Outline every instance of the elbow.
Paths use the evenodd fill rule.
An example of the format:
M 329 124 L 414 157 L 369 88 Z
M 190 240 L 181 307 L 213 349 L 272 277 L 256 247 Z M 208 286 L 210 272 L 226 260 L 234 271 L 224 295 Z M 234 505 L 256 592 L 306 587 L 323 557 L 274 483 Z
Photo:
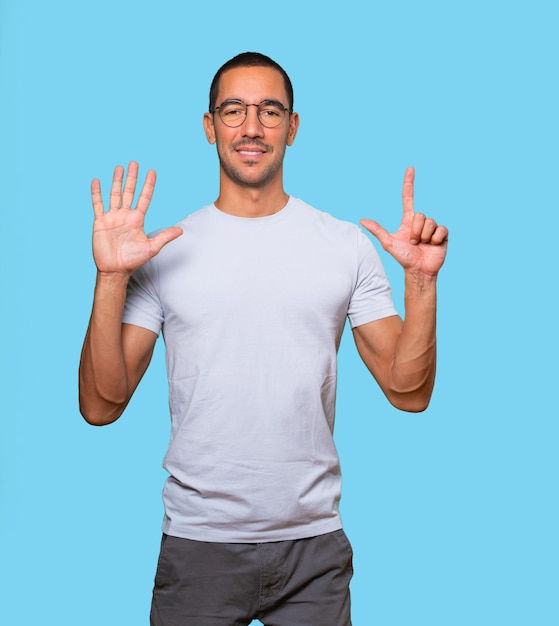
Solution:
M 427 386 L 406 392 L 391 390 L 385 394 L 389 402 L 396 408 L 402 411 L 413 413 L 420 413 L 425 411 L 428 407 L 432 396 L 433 386 L 428 384 Z
M 93 402 L 80 397 L 79 404 L 79 411 L 85 421 L 92 426 L 103 426 L 108 425 L 116 421 L 123 413 L 125 406 L 107 403 L 98 399 Z
M 84 409 L 80 404 L 80 412 L 82 416 L 86 423 L 93 426 L 105 426 L 110 424 L 114 422 L 118 419 L 119 415 L 113 416 L 105 412 L 98 412 L 90 410 Z
M 113 423 L 117 419 L 111 419 L 104 415 L 97 415 L 80 409 L 81 414 L 86 423 L 93 426 L 105 426 Z
M 402 411 L 412 413 L 420 413 L 425 411 L 428 407 L 430 403 L 430 398 L 425 399 L 421 398 L 417 399 L 395 400 L 389 398 L 389 400 L 394 407 Z
M 106 394 L 102 393 L 99 388 L 85 380 L 80 369 L 78 387 L 79 411 L 85 421 L 89 424 L 95 426 L 104 426 L 115 422 L 122 414 L 127 405 L 130 398 L 122 395 L 110 397 Z
M 390 403 L 396 408 L 405 412 L 418 413 L 424 412 L 428 407 L 430 403 L 434 387 L 435 379 L 435 370 L 432 369 L 426 372 L 417 372 L 414 376 L 398 377 L 392 376 L 391 382 L 387 387 L 385 394 Z

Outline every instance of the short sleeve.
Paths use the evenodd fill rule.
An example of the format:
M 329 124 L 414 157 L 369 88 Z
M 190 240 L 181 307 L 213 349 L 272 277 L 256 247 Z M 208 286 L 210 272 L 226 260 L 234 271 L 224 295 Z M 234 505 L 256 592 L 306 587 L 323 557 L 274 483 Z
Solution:
M 158 292 L 157 267 L 153 259 L 134 272 L 129 280 L 122 322 L 146 328 L 159 335 L 164 321 L 163 313 Z
M 352 328 L 380 319 L 397 314 L 392 298 L 392 291 L 379 256 L 371 242 L 362 231 L 358 230 L 357 253 L 357 267 L 356 284 L 348 308 L 348 316 Z

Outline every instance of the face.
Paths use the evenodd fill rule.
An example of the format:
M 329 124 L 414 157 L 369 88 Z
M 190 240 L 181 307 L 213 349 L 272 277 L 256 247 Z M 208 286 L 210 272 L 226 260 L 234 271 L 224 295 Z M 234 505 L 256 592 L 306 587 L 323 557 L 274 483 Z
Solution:
M 286 114 L 281 124 L 274 128 L 268 128 L 262 125 L 258 119 L 256 106 L 247 107 L 247 116 L 243 124 L 234 128 L 225 125 L 217 112 L 214 114 L 206 113 L 204 117 L 204 127 L 209 143 L 216 143 L 222 176 L 222 183 L 230 182 L 243 187 L 261 188 L 275 181 L 281 181 L 283 162 L 286 146 L 293 143 L 298 127 L 298 114 Z M 257 104 L 265 100 L 277 100 L 287 107 L 288 102 L 282 75 L 275 68 L 263 67 L 242 67 L 226 71 L 221 75 L 216 102 L 217 107 L 226 100 L 239 100 L 247 104 Z

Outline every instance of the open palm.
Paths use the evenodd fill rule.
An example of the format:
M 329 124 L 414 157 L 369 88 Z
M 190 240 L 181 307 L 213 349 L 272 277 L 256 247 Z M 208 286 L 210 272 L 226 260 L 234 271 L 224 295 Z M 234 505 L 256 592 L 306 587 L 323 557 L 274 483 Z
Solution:
M 98 272 L 130 274 L 158 253 L 164 245 L 182 234 L 182 228 L 172 227 L 164 230 L 152 238 L 148 238 L 144 231 L 144 219 L 152 197 L 157 175 L 152 169 L 148 172 L 135 209 L 132 208 L 138 173 L 138 163 L 130 162 L 123 189 L 124 168 L 118 165 L 115 169 L 111 189 L 109 210 L 105 212 L 101 194 L 101 187 L 98 179 L 94 179 L 91 186 L 92 200 L 95 218 L 93 229 L 93 253 Z

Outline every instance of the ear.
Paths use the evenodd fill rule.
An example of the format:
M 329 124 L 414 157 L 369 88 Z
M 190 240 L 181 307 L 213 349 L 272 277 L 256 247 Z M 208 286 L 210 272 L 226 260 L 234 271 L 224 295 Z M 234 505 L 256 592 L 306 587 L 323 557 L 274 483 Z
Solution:
M 214 122 L 214 117 L 211 113 L 207 112 L 204 115 L 203 121 L 204 129 L 207 139 L 210 144 L 214 144 L 216 141 Z
M 286 144 L 289 146 L 293 145 L 299 126 L 299 114 L 295 112 L 290 115 L 289 128 Z

